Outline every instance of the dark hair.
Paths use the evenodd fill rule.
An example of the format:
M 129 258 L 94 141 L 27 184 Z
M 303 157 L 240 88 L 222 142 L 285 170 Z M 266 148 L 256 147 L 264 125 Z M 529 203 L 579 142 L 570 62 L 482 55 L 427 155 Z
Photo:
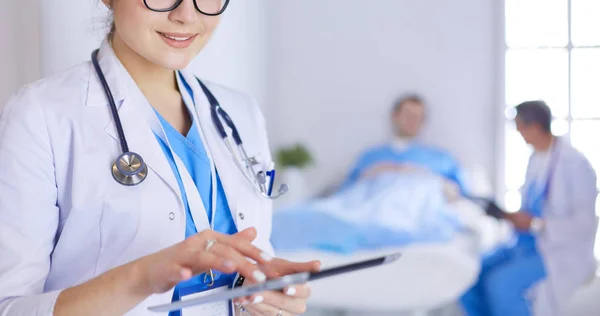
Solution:
M 114 22 L 115 21 L 111 22 L 111 27 L 109 33 L 107 34 L 107 38 L 111 41 L 114 36 L 116 29 L 116 27 Z
M 110 42 L 111 41 L 114 36 L 116 29 L 115 23 L 114 21 L 114 17 L 112 13 L 112 12 L 111 13 L 110 20 L 109 19 L 110 25 L 110 29 L 108 35 L 107 33 L 107 38 Z M 109 0 L 109 2 L 108 7 L 110 11 L 112 11 L 112 9 L 114 4 L 114 0 Z
M 533 101 L 527 101 L 520 104 L 516 106 L 516 115 L 523 123 L 528 124 L 537 124 L 541 126 L 543 130 L 550 133 L 551 129 L 552 115 L 551 110 L 545 102 L 541 100 L 537 100 Z
M 392 113 L 397 113 L 401 110 L 404 105 L 410 102 L 418 103 L 423 105 L 425 104 L 422 97 L 417 94 L 406 94 L 397 99 L 392 108 Z

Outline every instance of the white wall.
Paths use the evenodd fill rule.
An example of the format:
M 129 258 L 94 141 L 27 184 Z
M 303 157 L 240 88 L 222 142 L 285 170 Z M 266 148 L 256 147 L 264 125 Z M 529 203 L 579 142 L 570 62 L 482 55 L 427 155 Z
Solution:
M 219 27 L 208 45 L 195 60 L 191 66 L 198 69 L 199 76 L 251 94 L 264 107 L 266 100 L 266 26 L 266 1 L 248 1 L 232 0 L 220 23 Z
M 91 53 L 97 47 L 106 33 L 107 19 L 106 10 L 99 0 L 62 0 L 59 6 L 55 1 L 39 0 L 41 10 L 40 25 L 42 32 L 41 36 L 42 66 L 44 76 L 51 75 L 74 66 L 83 61 L 90 59 Z
M 15 28 L 16 22 L 14 19 L 14 12 L 16 11 L 17 3 L 18 2 L 10 1 L 5 4 L 5 8 L 0 11 L 0 36 L 5 44 L 0 49 L 0 70 L 0 103 L 2 107 L 13 92 L 16 84 L 15 79 L 18 75 L 15 61 L 18 51 L 14 45 L 16 39 L 16 35 L 13 31 Z
M 3 44 L 0 49 L 0 111 L 13 93 L 14 94 L 19 87 L 26 83 L 39 78 L 40 74 L 39 39 L 39 25 L 36 23 L 39 11 L 36 3 L 29 1 L 9 1 L 2 5 L 4 6 L 0 12 L 0 36 Z
M 427 141 L 449 149 L 466 165 L 480 164 L 493 176 L 495 132 L 494 125 L 494 12 L 493 0 L 423 0 L 419 1 L 397 0 L 361 1 L 355 0 L 270 1 L 269 39 L 270 49 L 268 106 L 271 137 L 275 147 L 301 140 L 311 147 L 318 161 L 312 180 L 317 185 L 330 181 L 334 174 L 345 171 L 361 149 L 386 139 L 389 130 L 387 116 L 392 101 L 403 91 L 417 91 L 425 96 L 430 106 L 429 126 L 424 135 Z
M 201 77 L 253 94 L 263 105 L 265 92 L 264 49 L 265 33 L 264 2 L 257 3 L 250 1 L 232 1 L 224 15 L 221 23 L 209 45 L 191 65 L 199 70 Z M 89 59 L 92 51 L 99 46 L 106 33 L 108 12 L 95 0 L 62 0 L 63 5 L 58 6 L 53 1 L 39 0 L 43 13 L 41 19 L 42 35 L 43 67 L 45 75 L 53 74 Z M 65 7 L 71 8 L 65 11 Z

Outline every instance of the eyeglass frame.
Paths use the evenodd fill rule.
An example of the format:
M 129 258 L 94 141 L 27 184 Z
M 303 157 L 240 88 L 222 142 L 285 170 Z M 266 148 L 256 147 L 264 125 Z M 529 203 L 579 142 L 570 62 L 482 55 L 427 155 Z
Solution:
M 184 0 L 177 0 L 173 6 L 169 8 L 160 10 L 161 9 L 157 9 L 151 8 L 151 7 L 147 2 L 147 0 L 144 0 L 144 3 L 147 8 L 148 9 L 155 12 L 169 12 L 174 10 L 182 4 Z M 226 9 L 230 1 L 231 0 L 223 0 L 224 2 L 222 9 L 219 12 L 215 13 L 206 13 L 199 9 L 197 2 L 198 0 L 193 0 L 196 10 L 201 13 L 208 16 L 217 16 L 222 14 Z

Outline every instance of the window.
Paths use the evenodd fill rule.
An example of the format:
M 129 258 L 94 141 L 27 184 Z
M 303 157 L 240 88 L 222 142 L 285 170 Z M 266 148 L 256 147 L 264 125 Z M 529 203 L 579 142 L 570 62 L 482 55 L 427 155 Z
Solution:
M 503 193 L 507 210 L 518 211 L 521 201 L 521 196 L 518 190 L 524 183 L 526 167 L 531 150 L 524 142 L 516 130 L 512 121 L 514 114 L 513 107 L 522 101 L 540 99 L 545 100 L 552 110 L 555 117 L 552 126 L 554 134 L 566 137 L 577 148 L 583 152 L 592 163 L 596 171 L 600 175 L 600 88 L 600 18 L 600 0 L 505 0 L 505 81 L 506 121 L 504 129 L 504 188 Z M 596 249 L 596 255 L 600 259 L 600 233 Z M 600 213 L 600 196 L 595 210 Z M 597 186 L 600 191 L 600 177 Z

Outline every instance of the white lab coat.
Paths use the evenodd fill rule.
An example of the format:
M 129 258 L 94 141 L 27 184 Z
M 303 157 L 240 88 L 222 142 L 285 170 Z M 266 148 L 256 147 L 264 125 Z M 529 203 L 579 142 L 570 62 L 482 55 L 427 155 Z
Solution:
M 548 277 L 533 289 L 533 310 L 535 315 L 542 316 L 562 315 L 561 312 L 577 289 L 584 285 L 594 274 L 596 267 L 594 252 L 594 244 L 598 220 L 595 211 L 595 203 L 597 196 L 596 175 L 589 162 L 582 154 L 570 145 L 566 139 L 559 138 L 555 143 L 558 159 L 556 163 L 554 174 L 551 180 L 549 196 L 543 209 L 543 219 L 545 227 L 537 239 L 538 247 L 548 273 Z M 534 166 L 530 163 L 524 188 L 528 188 L 531 183 L 535 181 Z
M 175 176 L 154 134 L 142 115 L 141 107 L 149 105 L 110 47 L 104 42 L 99 55 L 100 63 L 116 101 L 130 150 L 142 155 L 149 167 L 147 179 L 139 186 L 127 187 L 114 182 L 110 167 L 121 152 L 116 131 L 103 90 L 90 62 L 84 63 L 65 72 L 23 87 L 6 105 L 0 121 L 0 315 L 21 316 L 50 315 L 60 290 L 80 284 L 116 267 L 184 240 L 186 215 Z M 200 126 L 220 176 L 237 229 L 255 227 L 259 233 L 254 245 L 272 254 L 273 250 L 270 243 L 272 203 L 255 193 L 234 163 L 211 121 L 209 104 L 192 72 L 184 70 L 182 74 L 193 89 Z M 236 124 L 250 157 L 256 155 L 265 170 L 272 165 L 263 117 L 256 103 L 249 97 L 218 85 L 207 83 L 208 87 Z M 170 302 L 173 292 L 152 295 L 127 315 L 156 315 L 147 310 L 148 306 Z M 205 218 L 197 223 L 198 232 L 209 228 L 203 206 L 197 207 L 189 200 L 194 218 Z

